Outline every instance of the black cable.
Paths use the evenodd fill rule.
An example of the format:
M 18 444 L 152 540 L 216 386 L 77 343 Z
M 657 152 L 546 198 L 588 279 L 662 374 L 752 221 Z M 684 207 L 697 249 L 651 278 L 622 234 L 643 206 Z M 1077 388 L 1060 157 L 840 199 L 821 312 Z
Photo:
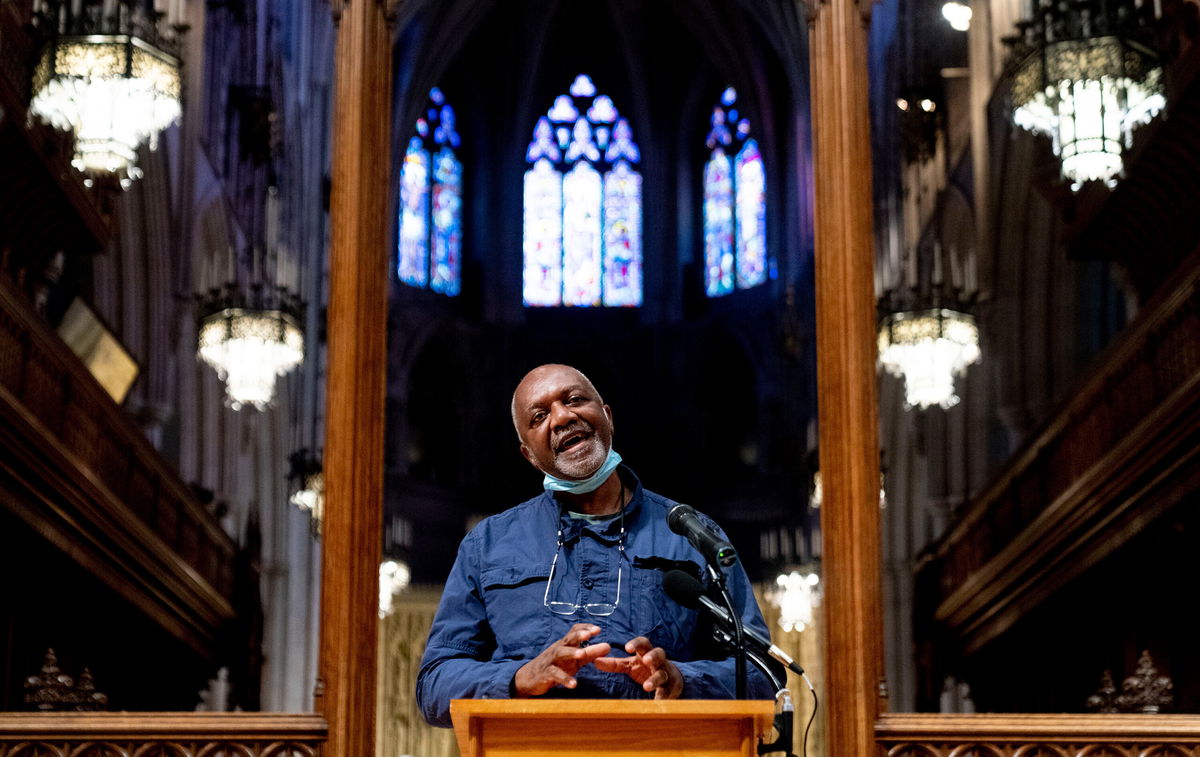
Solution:
M 806 675 L 803 678 L 809 688 L 814 700 L 813 709 L 805 729 L 802 742 L 802 757 L 807 757 L 807 743 L 809 732 L 816 716 L 818 705 L 818 699 L 814 688 Z

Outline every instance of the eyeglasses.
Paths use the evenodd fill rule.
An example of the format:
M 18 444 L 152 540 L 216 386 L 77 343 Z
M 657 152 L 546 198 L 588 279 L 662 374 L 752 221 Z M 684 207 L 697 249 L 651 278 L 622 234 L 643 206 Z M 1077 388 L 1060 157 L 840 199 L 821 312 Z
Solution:
M 549 596 L 555 572 L 558 557 L 563 545 L 563 536 L 561 526 L 558 531 L 556 550 L 552 562 L 544 595 L 544 606 L 553 613 L 561 615 L 571 615 L 582 609 L 589 615 L 603 617 L 612 615 L 619 604 L 623 573 L 625 528 L 624 523 L 624 510 L 622 507 L 620 534 L 618 542 L 618 576 L 615 601 L 608 603 L 593 603 L 577 604 L 569 602 L 549 601 Z

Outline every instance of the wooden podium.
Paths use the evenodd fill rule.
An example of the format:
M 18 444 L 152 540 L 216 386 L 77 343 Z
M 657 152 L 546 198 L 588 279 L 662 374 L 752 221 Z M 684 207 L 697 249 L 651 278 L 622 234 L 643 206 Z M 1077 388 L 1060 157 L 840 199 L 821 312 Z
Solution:
M 774 702 L 767 700 L 610 700 L 554 699 L 470 700 L 464 699 L 451 702 L 451 713 L 462 757 L 561 757 L 580 755 L 612 757 L 647 757 L 651 755 L 701 757 L 756 757 L 759 737 L 769 736 L 774 714 Z

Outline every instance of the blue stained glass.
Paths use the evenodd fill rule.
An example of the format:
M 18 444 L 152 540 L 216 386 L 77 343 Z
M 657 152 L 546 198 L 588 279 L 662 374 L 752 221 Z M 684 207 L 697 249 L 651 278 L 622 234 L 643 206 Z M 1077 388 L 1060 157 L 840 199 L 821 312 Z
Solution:
M 641 264 L 641 176 L 622 160 L 604 176 L 604 272 L 603 301 L 604 306 L 640 306 L 642 299 Z
M 449 296 L 456 296 L 461 290 L 462 221 L 462 183 L 463 169 L 452 148 L 460 143 L 460 138 L 455 128 L 455 113 L 440 89 L 434 87 L 430 92 L 426 116 L 417 119 L 414 126 L 416 133 L 409 142 L 401 169 L 397 272 L 401 281 L 411 286 L 426 287 Z M 432 157 L 429 151 L 435 144 L 441 147 Z
M 448 144 L 453 147 L 458 147 L 461 141 L 456 129 L 456 117 L 453 109 L 449 104 L 442 106 L 440 113 L 440 125 L 441 139 L 437 142 L 440 144 Z
M 596 90 L 590 77 L 584 74 L 579 74 L 573 82 L 569 90 L 571 95 L 577 97 L 590 97 L 595 95 Z
M 599 151 L 593 140 L 592 128 L 588 121 L 580 117 L 575 123 L 573 130 L 573 140 L 564 157 L 568 162 L 576 160 L 581 157 L 585 157 L 592 161 L 598 161 L 600 157 Z
M 574 121 L 579 117 L 579 113 L 569 95 L 559 95 L 555 100 L 554 104 L 546 116 L 554 123 L 570 123 Z
M 432 196 L 432 219 L 433 223 L 431 289 L 450 296 L 456 296 L 461 291 L 462 196 L 462 166 L 449 147 L 443 147 L 434 157 L 434 180 Z
M 734 205 L 733 174 L 731 160 L 718 146 L 713 152 L 704 169 L 704 198 L 703 213 L 705 260 L 705 282 L 706 294 L 711 297 L 727 294 L 733 291 L 735 283 L 734 276 Z
M 732 142 L 732 137 L 727 126 L 725 111 L 718 105 L 714 110 L 711 120 L 712 128 L 706 139 L 706 146 L 710 149 L 715 148 L 718 144 L 728 145 Z
M 735 159 L 736 172 L 737 240 L 737 282 L 740 289 L 761 284 L 766 279 L 766 198 L 765 175 L 762 159 L 755 140 L 748 139 Z
M 531 165 L 524 178 L 524 268 L 523 299 L 526 306 L 639 306 L 642 300 L 641 175 L 630 165 L 641 159 L 628 122 L 621 118 L 609 96 L 598 95 L 590 78 L 581 73 L 573 82 L 567 95 L 558 95 L 547 115 L 538 119 L 525 157 Z
M 601 176 L 591 164 L 580 161 L 568 172 L 563 181 L 563 305 L 592 306 L 601 304 L 601 256 L 602 246 L 601 223 Z
M 525 306 L 555 306 L 562 303 L 562 237 L 563 203 L 562 176 L 546 157 L 537 161 L 524 177 L 524 207 L 523 252 L 524 264 L 523 297 Z
M 769 272 L 766 232 L 766 183 L 764 166 L 757 143 L 750 137 L 751 123 L 736 109 L 737 93 L 731 86 L 722 93 L 718 105 L 714 107 L 710 130 L 705 143 L 712 151 L 704 170 L 704 209 L 703 216 L 706 295 L 714 297 L 764 283 L 769 273 L 773 277 L 777 274 L 773 267 Z M 735 149 L 740 145 L 731 161 L 722 145 Z
M 419 137 L 414 137 L 407 148 L 401 171 L 400 183 L 401 197 L 401 216 L 398 246 L 398 275 L 403 282 L 416 286 L 425 286 L 428 276 L 429 242 L 428 228 L 429 176 L 429 157 Z
M 531 163 L 543 158 L 555 161 L 561 160 L 561 153 L 559 147 L 555 144 L 553 130 L 547 117 L 541 117 L 535 126 L 532 140 L 527 151 L 526 160 Z
M 606 151 L 605 159 L 611 163 L 615 163 L 620 159 L 624 158 L 635 164 L 640 161 L 640 151 L 632 139 L 632 132 L 627 121 L 621 117 L 616 123 L 612 136 L 612 141 Z
M 592 105 L 588 110 L 587 115 L 588 119 L 595 123 L 613 123 L 617 117 L 617 113 L 612 100 L 607 96 L 601 95 L 596 97 Z

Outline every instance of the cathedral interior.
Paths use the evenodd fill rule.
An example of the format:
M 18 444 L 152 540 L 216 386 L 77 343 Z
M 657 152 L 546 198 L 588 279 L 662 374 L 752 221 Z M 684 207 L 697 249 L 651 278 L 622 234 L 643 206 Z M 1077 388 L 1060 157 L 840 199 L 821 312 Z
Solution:
M 86 710 L 312 712 L 317 684 L 326 423 L 335 79 L 340 0 L 0 0 L 0 598 L 0 712 L 77 708 L 88 679 Z M 1200 547 L 1200 52 L 1200 6 L 1190 0 L 971 0 L 884 0 L 861 4 L 866 39 L 878 372 L 880 589 L 887 709 L 900 713 L 1200 712 L 1194 548 Z M 450 737 L 418 722 L 410 680 L 457 544 L 474 524 L 538 493 L 538 476 L 519 455 L 508 409 L 514 386 L 536 364 L 565 362 L 587 373 L 614 411 L 615 447 L 648 487 L 709 514 L 730 534 L 780 644 L 800 652 L 818 680 L 822 666 L 822 492 L 819 408 L 818 362 L 811 29 L 818 5 L 792 0 L 391 0 L 384 2 L 391 45 L 387 171 L 387 320 L 381 523 L 379 754 L 453 754 Z M 76 681 L 56 688 L 37 678 L 54 666 Z

